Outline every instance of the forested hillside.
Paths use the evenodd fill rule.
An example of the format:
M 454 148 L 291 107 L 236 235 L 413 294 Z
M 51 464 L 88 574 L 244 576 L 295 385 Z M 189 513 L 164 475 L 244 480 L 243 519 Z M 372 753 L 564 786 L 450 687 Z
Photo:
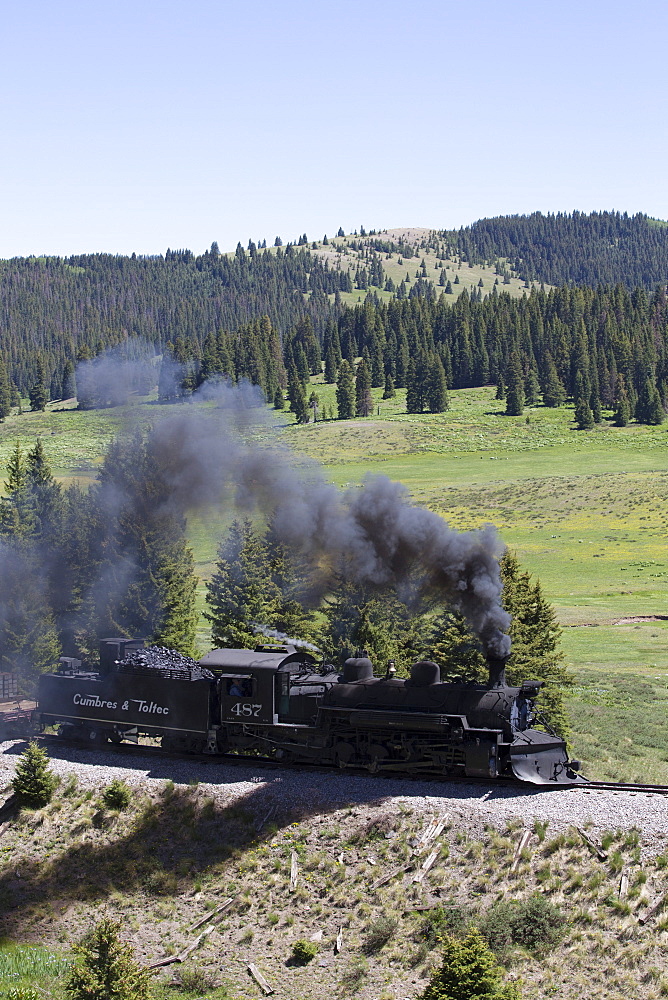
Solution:
M 201 344 L 209 331 L 233 330 L 266 313 L 281 332 L 308 313 L 319 328 L 335 310 L 327 295 L 351 287 L 350 275 L 320 261 L 300 246 L 261 251 L 253 243 L 248 252 L 239 247 L 234 255 L 221 255 L 215 243 L 211 250 L 196 258 L 190 251 L 168 251 L 165 257 L 143 258 L 99 254 L 64 258 L 18 258 L 0 262 L 0 334 L 3 360 L 16 387 L 26 394 L 42 362 L 44 366 L 49 398 L 60 398 L 66 363 L 91 357 L 134 336 L 154 345 L 160 355 L 165 343 L 182 337 Z
M 668 225 L 640 213 L 633 216 L 617 212 L 599 212 L 588 214 L 577 212 L 571 213 L 517 215 L 482 219 L 460 230 L 441 234 L 467 259 L 474 262 L 506 258 L 513 269 L 525 280 L 555 284 L 570 283 L 590 285 L 623 283 L 628 289 L 639 285 L 649 290 L 668 279 Z
M 115 405 L 132 392 L 157 392 L 163 400 L 186 396 L 211 377 L 245 378 L 262 388 L 267 399 L 281 408 L 286 388 L 292 409 L 303 422 L 317 406 L 308 389 L 309 377 L 324 371 L 327 383 L 342 382 L 337 417 L 367 416 L 370 387 L 408 388 L 408 412 L 447 408 L 446 390 L 496 383 L 502 399 L 509 390 L 508 413 L 522 412 L 522 401 L 560 405 L 567 397 L 582 402 L 577 422 L 584 427 L 599 420 L 601 408 L 615 408 L 619 421 L 661 422 L 668 399 L 668 310 L 664 283 L 645 288 L 666 271 L 668 229 L 643 216 L 601 215 L 542 216 L 484 221 L 456 235 L 459 249 L 452 254 L 452 235 L 410 230 L 412 245 L 393 233 L 344 236 L 309 244 L 305 234 L 296 245 L 257 248 L 254 243 L 223 256 L 216 245 L 198 258 L 189 251 L 168 251 L 164 257 L 144 258 L 97 255 L 58 259 L 27 258 L 0 262 L 0 418 L 26 394 L 34 411 L 53 400 L 76 397 L 83 408 Z M 522 295 L 504 260 L 479 273 L 472 259 L 501 253 L 517 268 L 554 267 L 545 277 L 562 284 L 538 290 L 528 279 Z M 123 374 L 102 364 L 111 349 L 119 360 L 141 361 Z M 619 272 L 617 283 L 588 286 L 594 264 L 605 282 Z M 584 285 L 571 283 L 579 267 Z M 632 291 L 626 284 L 634 274 L 638 284 Z M 412 258 L 421 259 L 415 270 L 406 266 Z M 622 278 L 620 260 L 629 261 Z M 525 248 L 540 247 L 526 257 Z

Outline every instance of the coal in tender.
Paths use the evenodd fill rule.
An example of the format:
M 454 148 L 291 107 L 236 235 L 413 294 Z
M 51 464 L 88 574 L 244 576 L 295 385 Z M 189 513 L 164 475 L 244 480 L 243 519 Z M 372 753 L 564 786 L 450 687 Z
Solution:
M 196 660 L 173 649 L 156 645 L 133 650 L 122 660 L 118 662 L 118 672 L 151 675 L 157 675 L 174 680 L 190 680 L 213 679 L 214 675 L 209 671 L 201 667 Z

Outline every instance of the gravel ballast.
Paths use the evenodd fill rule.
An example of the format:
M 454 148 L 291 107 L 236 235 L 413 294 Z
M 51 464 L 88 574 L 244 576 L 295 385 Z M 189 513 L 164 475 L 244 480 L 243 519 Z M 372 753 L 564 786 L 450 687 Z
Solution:
M 559 829 L 574 825 L 600 830 L 639 828 L 645 853 L 663 851 L 668 837 L 668 796 L 655 793 L 574 788 L 549 790 L 535 787 L 410 780 L 306 769 L 247 763 L 174 759 L 166 754 L 84 749 L 48 746 L 52 770 L 64 781 L 73 775 L 82 786 L 102 788 L 116 777 L 145 792 L 158 792 L 168 779 L 181 786 L 196 784 L 222 805 L 243 803 L 257 812 L 274 807 L 279 814 L 293 812 L 303 817 L 350 806 L 360 808 L 397 803 L 421 813 L 447 812 L 465 822 L 501 826 L 509 820 L 520 818 L 527 827 L 537 820 L 549 822 L 550 828 Z M 0 787 L 8 788 L 19 752 L 26 746 L 21 740 L 0 743 Z

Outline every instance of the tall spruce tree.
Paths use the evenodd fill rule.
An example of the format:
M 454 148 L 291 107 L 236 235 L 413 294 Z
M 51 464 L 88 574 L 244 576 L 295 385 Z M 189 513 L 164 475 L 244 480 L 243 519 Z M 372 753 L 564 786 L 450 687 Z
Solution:
M 4 420 L 11 413 L 12 399 L 11 387 L 5 364 L 1 356 L 0 358 L 0 420 Z
M 428 370 L 426 392 L 427 402 L 429 409 L 432 413 L 439 413 L 448 409 L 448 403 L 447 384 L 445 372 L 443 365 L 438 355 L 434 353 L 430 358 Z
M 355 384 L 352 368 L 347 360 L 343 358 L 338 374 L 336 394 L 338 415 L 338 419 L 349 419 L 355 416 L 356 403 Z
M 563 384 L 560 380 L 554 360 L 548 352 L 546 356 L 546 372 L 543 387 L 543 402 L 546 407 L 555 408 L 562 406 L 566 399 L 566 393 Z
M 361 417 L 366 417 L 373 413 L 373 400 L 371 390 L 371 378 L 368 366 L 366 361 L 363 357 L 357 367 L 355 382 L 356 406 L 356 416 Z
M 207 585 L 206 602 L 210 610 L 204 615 L 211 624 L 212 641 L 219 648 L 236 648 L 253 647 L 257 641 L 257 628 L 263 626 L 273 628 L 281 602 L 281 593 L 273 579 L 270 559 L 265 537 L 254 528 L 252 521 L 233 521 L 219 548 L 215 572 Z
M 171 646 L 186 654 L 193 653 L 196 626 L 194 558 L 185 536 L 185 520 L 169 505 L 170 489 L 153 449 L 151 437 L 136 433 L 129 438 L 119 438 L 111 443 L 99 476 L 93 499 L 101 514 L 103 538 L 100 577 L 105 584 L 96 588 L 96 618 L 98 626 L 109 634 L 134 635 Z
M 510 357 L 507 371 L 506 382 L 507 386 L 506 395 L 506 415 L 516 416 L 523 414 L 524 404 L 524 381 L 521 362 L 518 352 L 513 352 Z

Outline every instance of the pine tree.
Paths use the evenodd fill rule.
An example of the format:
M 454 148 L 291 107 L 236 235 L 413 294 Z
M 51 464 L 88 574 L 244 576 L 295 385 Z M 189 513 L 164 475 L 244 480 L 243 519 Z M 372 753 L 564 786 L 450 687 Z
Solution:
M 564 656 L 561 646 L 561 630 L 554 609 L 544 597 L 539 580 L 533 581 L 529 573 L 521 570 L 516 556 L 507 550 L 500 563 L 503 582 L 503 605 L 512 615 L 510 631 L 512 653 L 508 668 L 508 682 L 518 686 L 523 680 L 536 679 L 544 683 L 537 703 L 551 726 L 563 738 L 567 738 L 569 731 L 565 707 L 565 692 L 573 683 L 573 677 L 564 665 Z
M 100 514 L 102 535 L 100 577 L 105 580 L 105 588 L 96 588 L 95 618 L 98 633 L 142 636 L 150 641 L 164 643 L 186 654 L 192 655 L 196 627 L 194 558 L 186 539 L 184 518 L 169 505 L 170 489 L 154 438 L 137 432 L 130 437 L 117 439 L 110 445 L 91 499 Z
M 559 377 L 554 360 L 548 353 L 546 357 L 546 365 L 547 369 L 543 387 L 543 402 L 546 407 L 555 408 L 560 407 L 565 402 L 566 394 L 563 384 Z
M 219 548 L 215 572 L 207 587 L 206 601 L 210 610 L 204 615 L 211 624 L 212 641 L 219 648 L 236 648 L 253 647 L 257 641 L 255 628 L 262 625 L 273 627 L 281 601 L 281 593 L 272 578 L 270 559 L 266 541 L 254 528 L 250 519 L 242 522 L 234 521 Z
M 355 382 L 351 366 L 347 360 L 343 358 L 338 374 L 336 394 L 338 414 L 338 419 L 349 419 L 355 416 L 356 401 Z
M 390 371 L 388 370 L 385 377 L 385 382 L 383 395 L 382 397 L 384 400 L 394 398 L 396 395 L 394 380 Z
M 443 365 L 438 355 L 434 354 L 430 359 L 427 377 L 426 395 L 429 408 L 432 413 L 439 413 L 448 409 L 447 383 Z
M 368 366 L 363 357 L 357 368 L 355 382 L 356 408 L 356 416 L 361 417 L 366 417 L 373 413 L 373 400 L 371 392 L 371 378 Z
M 30 808 L 41 808 L 49 803 L 56 786 L 56 778 L 49 768 L 49 759 L 45 750 L 34 742 L 30 742 L 28 746 L 19 757 L 12 782 L 12 789 L 17 798 L 20 805 Z
M 591 390 L 588 377 L 579 370 L 576 376 L 575 391 L 575 421 L 579 430 L 588 430 L 594 427 L 594 416 L 591 409 L 590 402 Z
M 290 403 L 290 410 L 294 413 L 298 423 L 307 423 L 309 415 L 304 385 L 294 365 L 290 365 L 288 372 L 288 387 L 287 392 Z
M 284 395 L 283 390 L 280 385 L 277 385 L 274 395 L 273 399 L 273 403 L 274 409 L 279 410 L 284 409 L 285 405 L 285 399 Z
M 665 418 L 665 413 L 657 387 L 655 380 L 652 374 L 648 374 L 642 383 L 635 410 L 636 420 L 640 423 L 651 425 L 660 425 Z
M 524 402 L 524 383 L 520 358 L 517 352 L 513 352 L 510 357 L 507 373 L 506 410 L 506 415 L 516 416 L 523 414 Z
M 11 413 L 12 400 L 11 387 L 5 364 L 0 356 L 0 420 L 4 420 Z
M 530 406 L 538 402 L 540 394 L 540 387 L 538 378 L 538 374 L 534 363 L 532 364 L 525 379 L 524 386 L 525 403 Z
M 617 391 L 614 414 L 614 422 L 615 426 L 623 427 L 628 425 L 631 418 L 631 406 L 626 387 L 624 376 L 620 374 L 617 381 Z
M 473 928 L 461 939 L 448 935 L 442 940 L 442 956 L 441 967 L 432 974 L 429 984 L 421 996 L 421 1000 L 520 1000 L 519 988 L 514 984 L 503 984 L 501 969 L 477 928 Z
M 61 398 L 65 400 L 76 397 L 77 393 L 75 370 L 72 360 L 69 359 L 64 363 L 61 384 Z
M 38 355 L 35 362 L 33 379 L 29 389 L 29 395 L 31 410 L 36 411 L 44 411 L 49 398 L 47 382 L 46 367 L 42 356 Z
M 75 950 L 77 957 L 66 982 L 66 993 L 74 1000 L 151 1000 L 150 971 L 142 967 L 134 960 L 132 947 L 120 939 L 121 924 L 105 917 L 85 936 Z

